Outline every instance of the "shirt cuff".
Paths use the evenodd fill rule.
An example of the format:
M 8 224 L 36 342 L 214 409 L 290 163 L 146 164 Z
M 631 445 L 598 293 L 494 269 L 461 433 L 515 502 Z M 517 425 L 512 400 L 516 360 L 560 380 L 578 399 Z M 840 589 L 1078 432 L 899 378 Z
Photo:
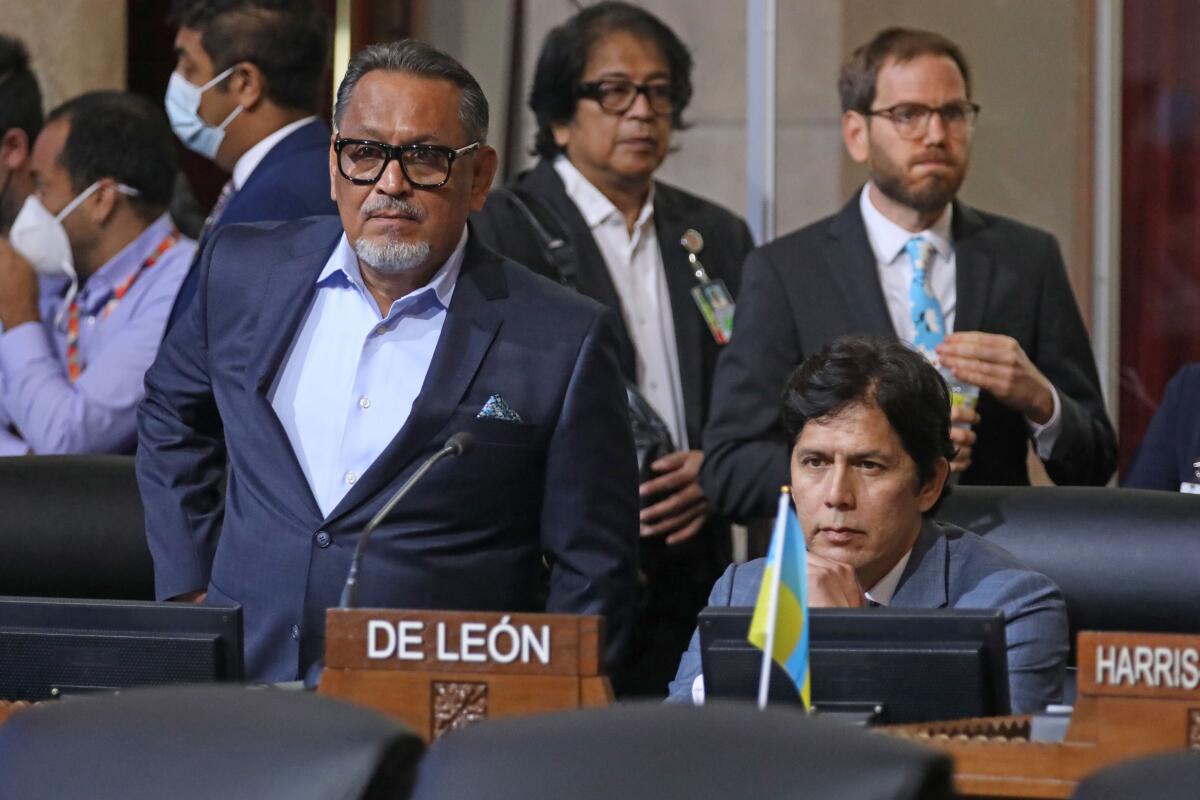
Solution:
M 1039 424 L 1026 418 L 1030 432 L 1034 440 L 1036 452 L 1039 458 L 1046 460 L 1050 458 L 1055 444 L 1061 432 L 1062 425 L 1061 402 L 1056 388 L 1051 385 L 1050 389 L 1053 402 L 1053 411 L 1049 420 L 1044 424 Z
M 693 682 L 691 691 L 693 704 L 697 706 L 702 706 L 705 702 L 705 689 L 703 675 L 702 673 L 695 677 Z

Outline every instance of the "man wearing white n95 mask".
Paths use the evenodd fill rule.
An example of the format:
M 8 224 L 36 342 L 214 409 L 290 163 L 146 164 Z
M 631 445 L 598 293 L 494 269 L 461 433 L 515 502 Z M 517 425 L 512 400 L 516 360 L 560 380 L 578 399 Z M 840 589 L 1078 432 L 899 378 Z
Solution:
M 177 164 L 170 130 L 161 112 L 146 100 L 121 92 L 94 92 L 68 101 L 50 114 L 32 149 L 31 170 L 34 191 L 19 210 L 8 237 L 0 241 L 0 454 L 132 453 L 136 444 L 135 409 L 143 394 L 143 374 L 155 357 L 166 319 L 194 252 L 195 243 L 181 236 L 166 212 Z

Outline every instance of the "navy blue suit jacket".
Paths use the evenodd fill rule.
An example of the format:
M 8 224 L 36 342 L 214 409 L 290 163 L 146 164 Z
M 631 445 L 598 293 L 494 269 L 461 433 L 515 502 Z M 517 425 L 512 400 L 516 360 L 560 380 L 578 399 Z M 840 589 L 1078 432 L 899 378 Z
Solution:
M 1126 487 L 1178 491 L 1182 482 L 1200 483 L 1200 415 L 1200 362 L 1183 367 L 1168 384 L 1162 403 L 1154 415 L 1136 454 L 1132 465 L 1122 485 Z
M 1032 712 L 1061 701 L 1069 644 L 1068 624 L 1064 600 L 1058 587 L 1047 577 L 1025 567 L 1007 551 L 968 531 L 926 519 L 891 601 L 892 608 L 925 608 L 1002 609 L 1005 615 L 1011 704 L 1014 713 Z M 753 606 L 756 602 L 766 559 L 757 559 L 742 565 L 731 565 L 712 590 L 709 606 Z M 702 671 L 698 635 L 694 635 L 690 646 L 682 659 L 668 699 L 677 702 L 690 702 L 693 680 Z
M 199 255 L 207 241 L 218 230 L 227 224 L 289 220 L 318 215 L 337 215 L 337 208 L 331 198 L 329 175 L 330 128 L 323 120 L 314 120 L 292 132 L 272 147 L 250 175 L 243 186 L 234 194 L 213 226 L 199 242 L 198 255 L 183 283 L 168 321 L 168 328 L 173 327 L 189 305 L 195 293 L 199 277 Z
M 404 426 L 329 516 L 322 515 L 267 394 L 314 297 L 317 277 L 343 232 L 339 219 L 319 218 L 284 223 L 228 226 L 215 235 L 201 258 L 201 282 L 196 301 L 166 339 L 146 378 L 147 394 L 139 413 L 138 473 L 159 598 L 207 588 L 210 602 L 238 602 L 244 607 L 247 677 L 281 681 L 299 676 L 323 652 L 324 610 L 336 605 L 359 532 L 402 483 L 455 432 L 468 431 L 478 440 L 473 452 L 434 467 L 375 532 L 359 574 L 360 606 L 369 607 L 535 611 L 602 614 L 608 619 L 610 665 L 623 646 L 634 588 L 638 526 L 636 463 L 617 355 L 613 313 L 497 255 L 469 237 L 461 274 L 426 378 Z M 476 416 L 492 394 L 500 394 L 523 421 L 505 422 Z M 219 492 L 228 464 L 228 484 L 223 504 Z M 550 563 L 548 596 L 543 558 Z

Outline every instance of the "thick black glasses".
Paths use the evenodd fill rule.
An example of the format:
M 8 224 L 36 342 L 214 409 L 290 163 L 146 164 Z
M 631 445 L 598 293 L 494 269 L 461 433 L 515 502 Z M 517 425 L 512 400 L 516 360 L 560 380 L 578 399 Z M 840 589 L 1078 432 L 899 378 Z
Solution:
M 356 185 L 368 185 L 378 181 L 392 160 L 398 161 L 405 178 L 414 187 L 424 189 L 440 188 L 448 181 L 455 160 L 479 148 L 482 142 L 477 141 L 458 149 L 429 144 L 390 145 L 382 142 L 337 137 L 334 142 L 339 172 L 345 178 Z
M 659 114 L 672 113 L 674 106 L 673 88 L 669 82 L 637 84 L 627 80 L 603 80 L 578 84 L 577 92 L 580 97 L 595 100 L 606 113 L 623 114 L 633 106 L 639 93 L 645 95 L 653 111 Z
M 900 137 L 906 139 L 922 138 L 926 134 L 931 116 L 935 113 L 939 115 L 949 136 L 961 137 L 972 131 L 981 108 L 975 103 L 962 101 L 949 103 L 937 108 L 917 103 L 902 103 L 886 108 L 861 112 L 866 116 L 881 116 L 891 121 Z

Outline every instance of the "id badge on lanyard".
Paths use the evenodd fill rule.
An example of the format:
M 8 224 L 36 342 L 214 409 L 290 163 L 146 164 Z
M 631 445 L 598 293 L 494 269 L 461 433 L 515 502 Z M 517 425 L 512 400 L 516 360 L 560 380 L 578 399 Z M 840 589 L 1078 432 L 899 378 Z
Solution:
M 735 307 L 734 301 L 723 281 L 719 279 L 712 280 L 697 257 L 704 245 L 703 236 L 694 229 L 688 228 L 679 242 L 688 253 L 688 260 L 698 284 L 691 289 L 691 296 L 706 323 L 715 342 L 722 346 L 729 342 L 732 335 Z
M 1192 464 L 1194 474 L 1197 482 L 1181 482 L 1180 487 L 1180 492 L 1190 494 L 1195 494 L 1200 495 L 1200 457 L 1197 457 Z

